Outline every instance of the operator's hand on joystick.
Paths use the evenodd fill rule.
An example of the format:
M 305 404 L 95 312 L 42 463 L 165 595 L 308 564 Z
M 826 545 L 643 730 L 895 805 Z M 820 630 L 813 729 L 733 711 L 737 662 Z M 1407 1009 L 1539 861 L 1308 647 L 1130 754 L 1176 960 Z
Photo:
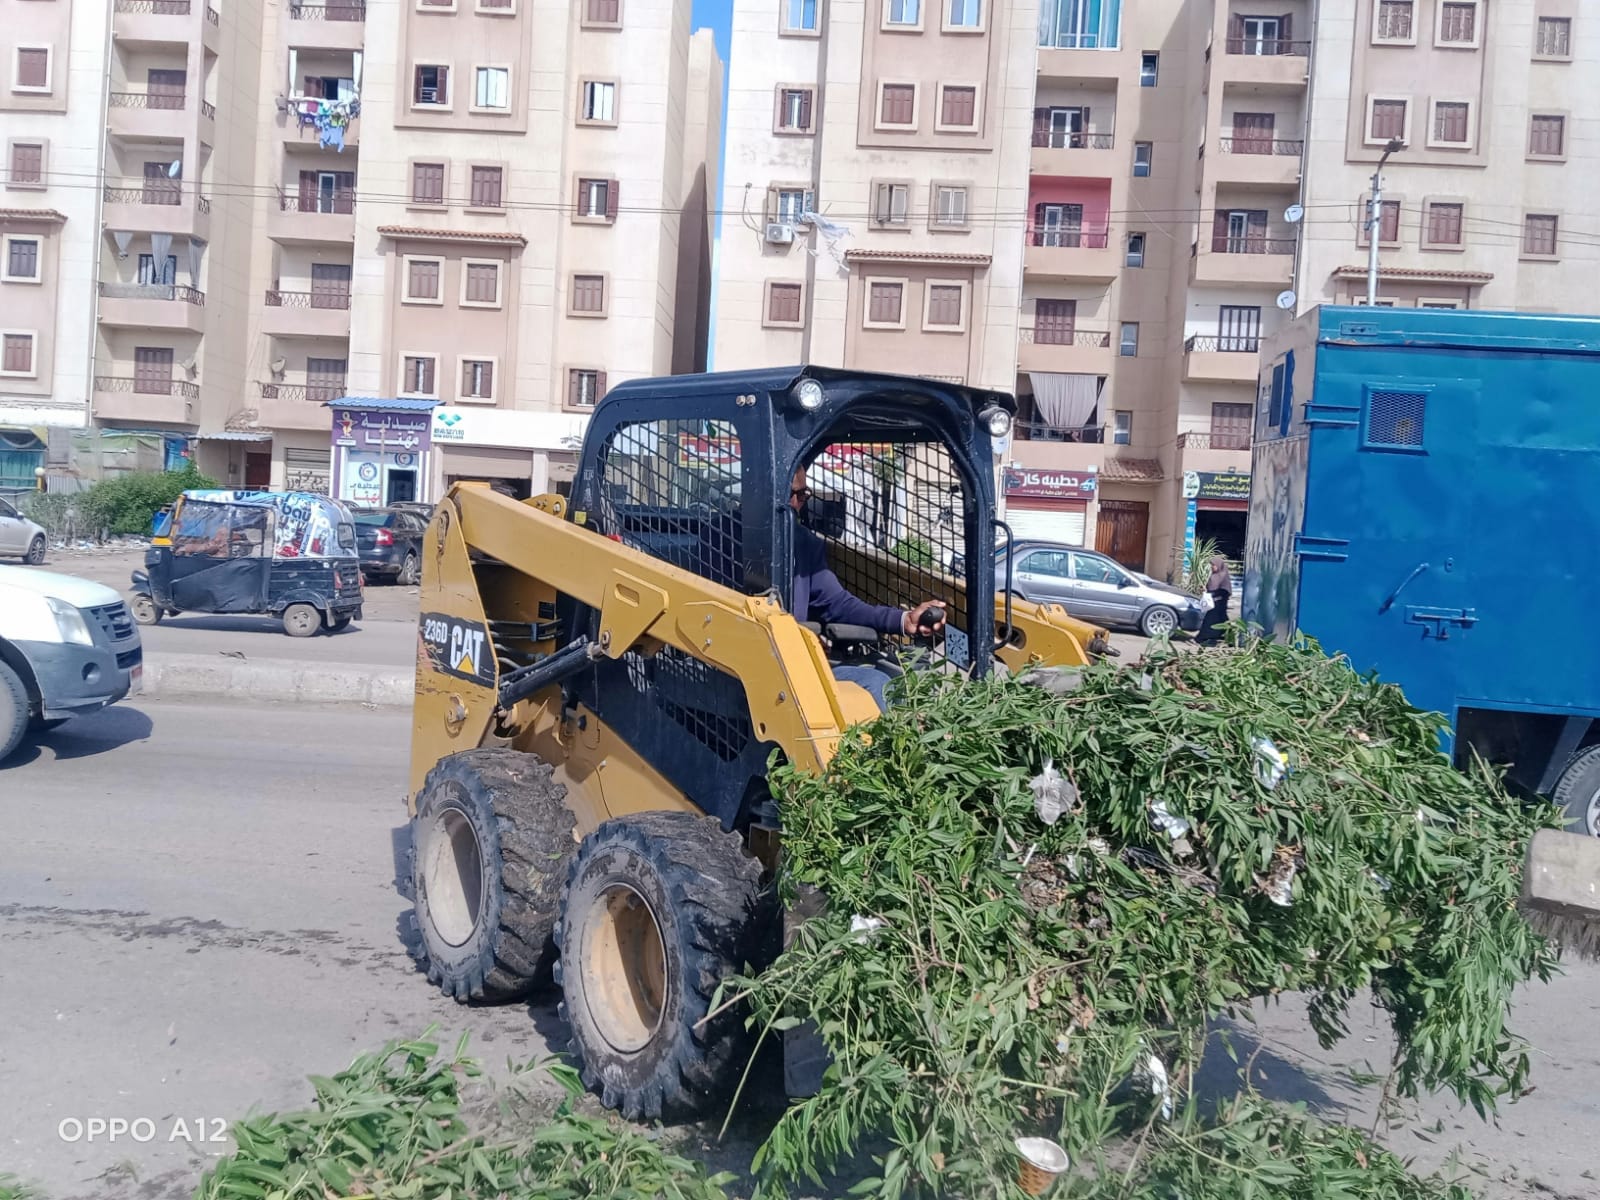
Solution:
M 931 638 L 944 630 L 946 615 L 946 607 L 942 601 L 928 600 L 904 614 L 902 624 L 903 632 L 908 636 Z

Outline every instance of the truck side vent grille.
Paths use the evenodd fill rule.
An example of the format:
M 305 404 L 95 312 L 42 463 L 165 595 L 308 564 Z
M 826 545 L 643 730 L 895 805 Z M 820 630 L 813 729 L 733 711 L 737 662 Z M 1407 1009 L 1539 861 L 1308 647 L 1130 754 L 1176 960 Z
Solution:
M 1367 443 L 1377 446 L 1414 448 L 1423 446 L 1426 393 L 1388 390 L 1374 390 L 1370 393 L 1367 429 Z

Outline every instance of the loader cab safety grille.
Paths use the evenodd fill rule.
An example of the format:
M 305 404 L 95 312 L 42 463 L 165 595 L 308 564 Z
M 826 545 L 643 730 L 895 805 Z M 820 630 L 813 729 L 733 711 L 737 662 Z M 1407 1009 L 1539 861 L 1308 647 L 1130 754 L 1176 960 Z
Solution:
M 631 652 L 624 656 L 630 682 L 637 691 L 651 697 L 660 711 L 723 762 L 733 762 L 743 754 L 753 735 L 746 697 L 739 682 L 675 648 L 665 647 L 649 658 Z

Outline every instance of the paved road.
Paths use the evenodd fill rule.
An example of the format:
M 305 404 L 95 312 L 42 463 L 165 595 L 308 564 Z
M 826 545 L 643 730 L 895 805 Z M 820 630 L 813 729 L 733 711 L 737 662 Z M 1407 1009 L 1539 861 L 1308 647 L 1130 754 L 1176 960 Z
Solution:
M 559 1030 L 548 1008 L 462 1009 L 434 993 L 413 969 L 398 932 L 409 905 L 396 886 L 408 726 L 403 714 L 280 707 L 221 707 L 145 701 L 67 725 L 0 775 L 0 1084 L 8 1120 L 0 1130 L 0 1167 L 44 1182 L 54 1200 L 173 1200 L 188 1195 L 203 1158 L 183 1142 L 68 1144 L 57 1133 L 65 1117 L 148 1117 L 166 1137 L 176 1117 L 234 1118 L 256 1103 L 269 1108 L 305 1103 L 304 1075 L 339 1068 L 358 1052 L 438 1020 L 450 1034 L 468 1028 L 493 1064 L 544 1052 Z M 1590 1176 L 1600 1124 L 1600 968 L 1578 965 L 1553 985 L 1524 990 L 1513 1019 L 1535 1042 L 1533 1094 L 1507 1110 L 1497 1129 L 1438 1100 L 1391 1140 L 1401 1152 L 1436 1165 L 1459 1143 L 1486 1175 L 1475 1184 L 1484 1200 L 1593 1200 L 1600 1187 Z M 1356 1020 L 1353 1037 L 1330 1053 L 1318 1050 L 1293 997 L 1261 1016 L 1263 1087 L 1368 1124 L 1373 1091 L 1350 1084 L 1347 1071 L 1385 1058 L 1381 1033 Z M 1426 1142 L 1417 1133 L 1442 1118 L 1444 1126 Z

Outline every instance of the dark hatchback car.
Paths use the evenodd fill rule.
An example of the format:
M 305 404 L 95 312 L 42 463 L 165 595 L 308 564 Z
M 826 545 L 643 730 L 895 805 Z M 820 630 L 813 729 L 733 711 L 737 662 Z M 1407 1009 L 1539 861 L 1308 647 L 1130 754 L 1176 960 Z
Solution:
M 422 541 L 427 525 L 426 519 L 417 513 L 398 508 L 352 509 L 362 572 L 367 579 L 386 578 L 404 586 L 418 583 Z

